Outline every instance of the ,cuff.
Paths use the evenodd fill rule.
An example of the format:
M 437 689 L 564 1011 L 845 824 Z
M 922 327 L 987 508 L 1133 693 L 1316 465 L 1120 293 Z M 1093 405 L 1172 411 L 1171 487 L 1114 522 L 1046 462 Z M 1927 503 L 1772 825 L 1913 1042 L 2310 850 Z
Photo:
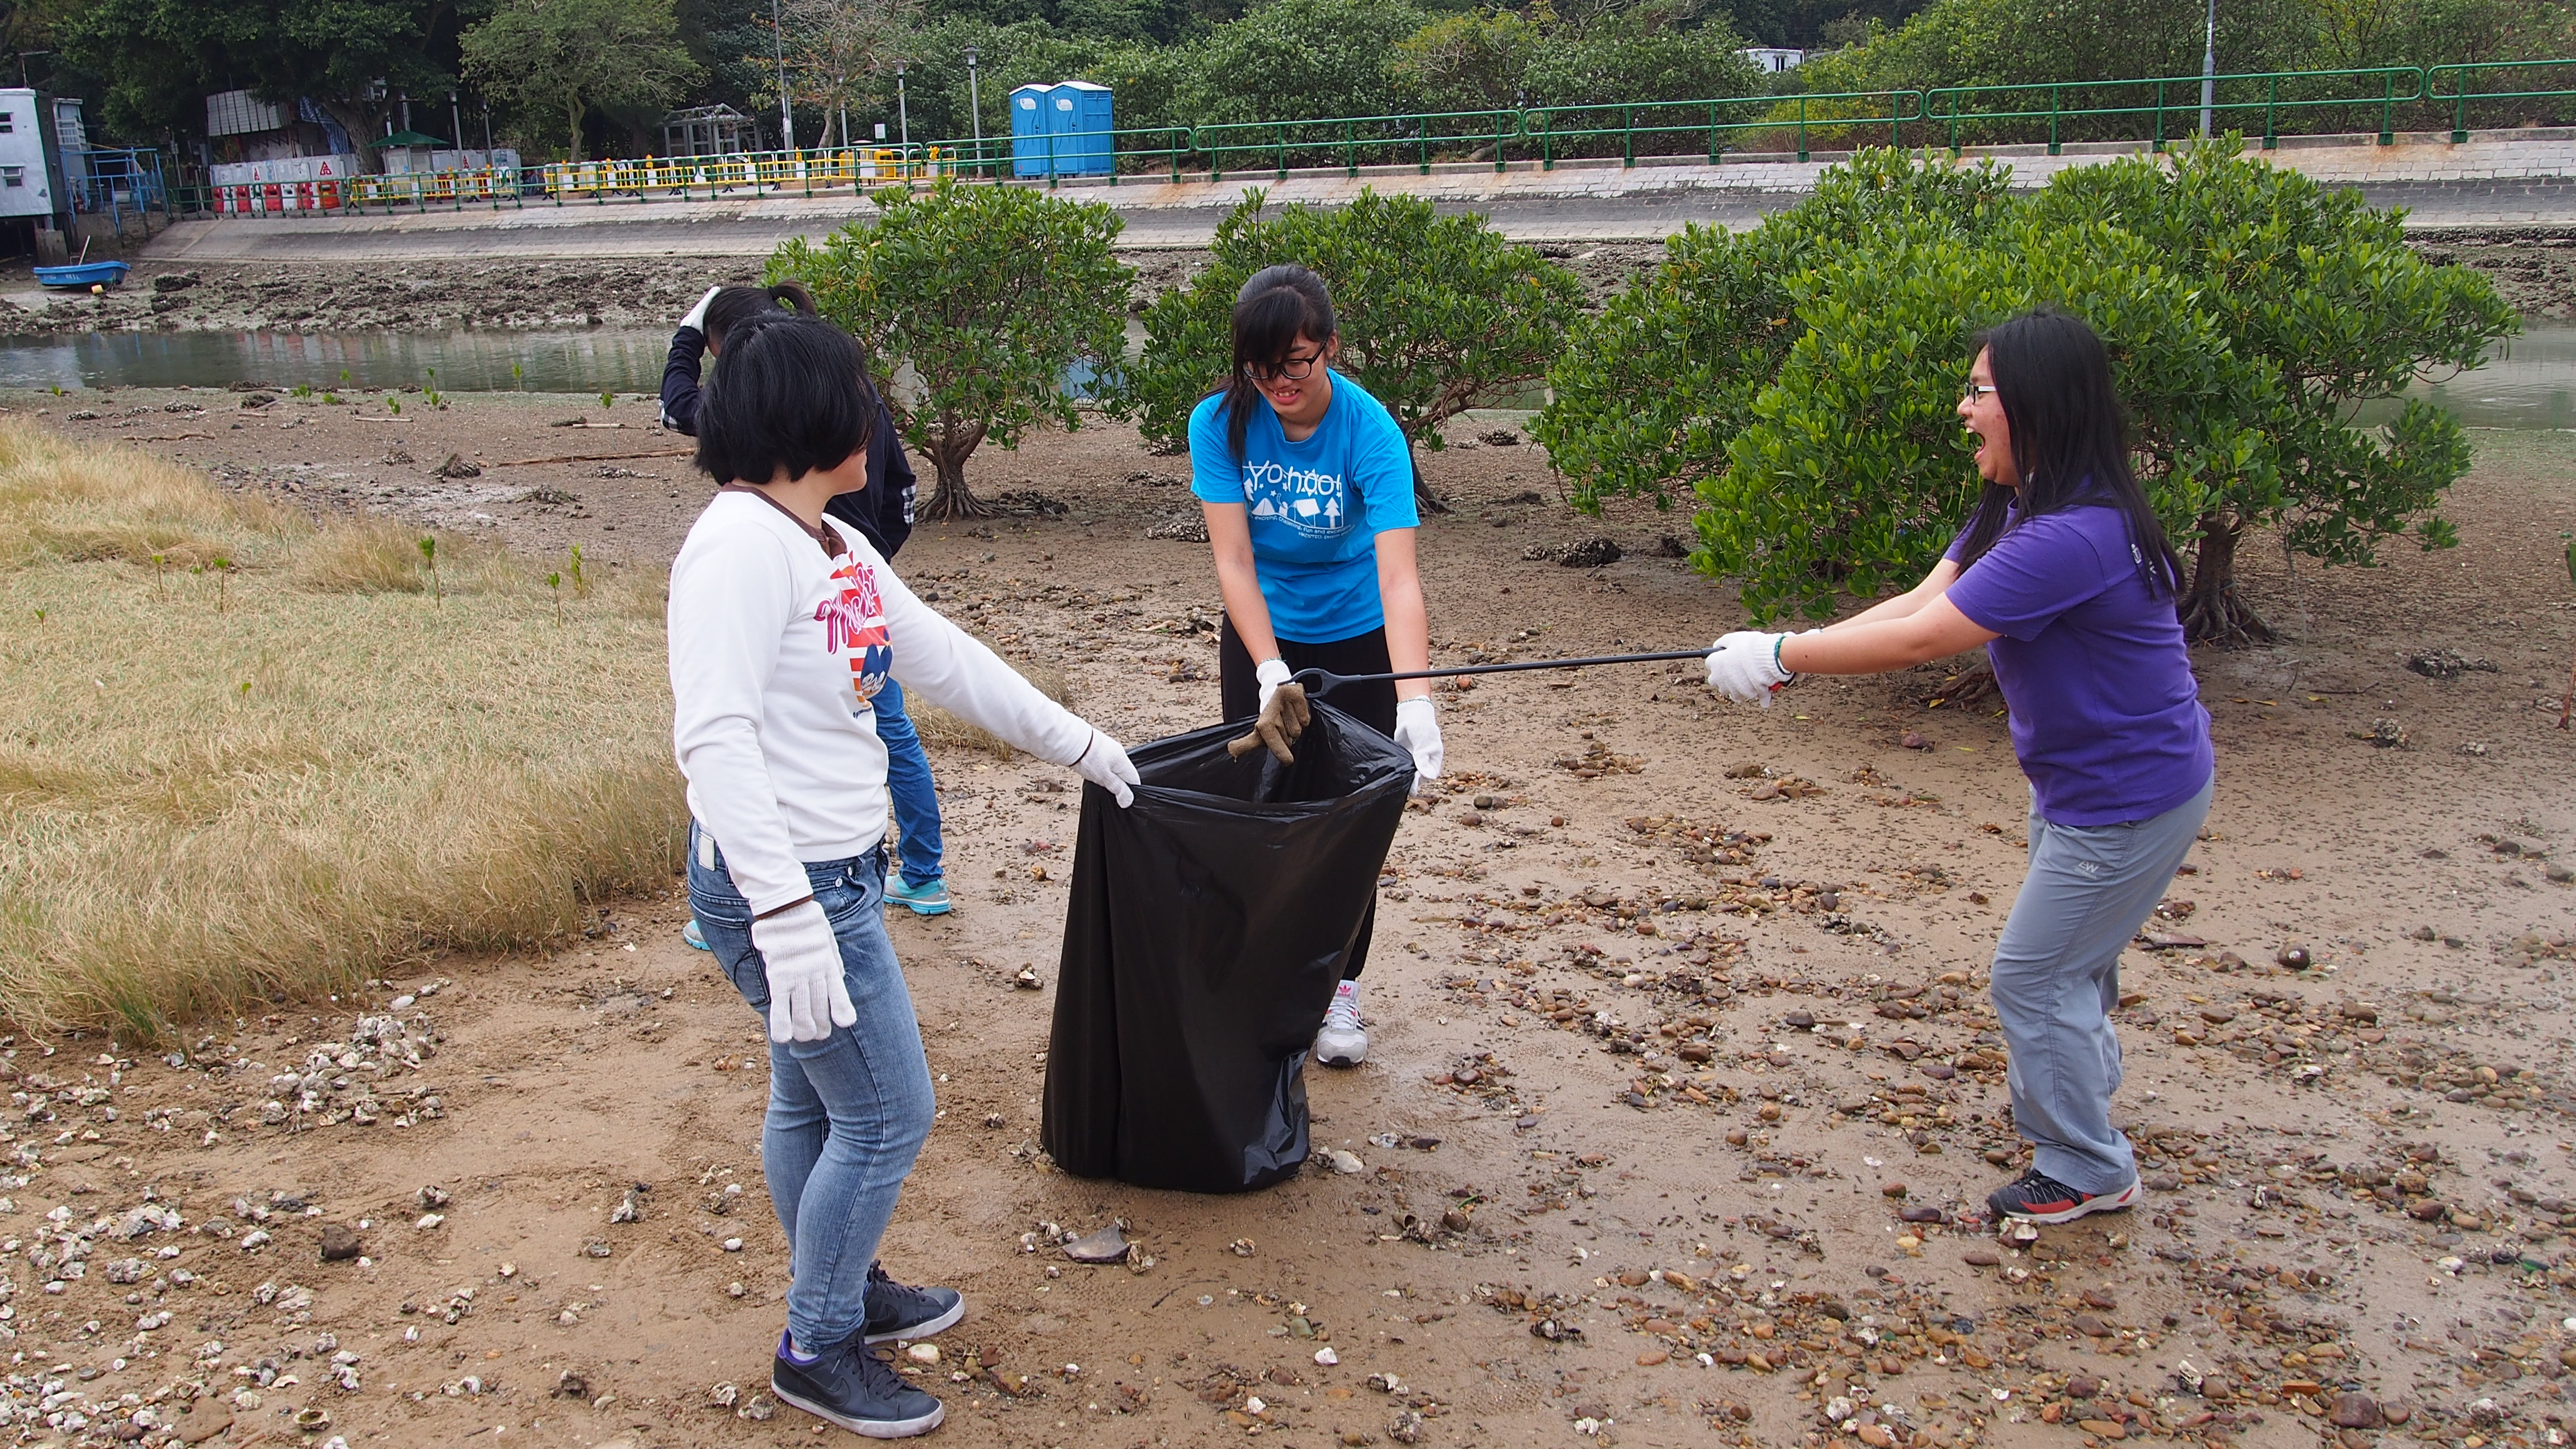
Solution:
M 1256 678 L 1259 683 L 1275 686 L 1285 684 L 1293 678 L 1293 672 L 1281 657 L 1275 656 L 1262 662 L 1256 669 Z
M 1082 716 L 1067 710 L 1063 712 L 1064 734 L 1061 738 L 1062 746 L 1070 746 L 1070 752 L 1051 761 L 1066 768 L 1078 769 L 1100 740 L 1112 737 Z M 1051 752 L 1022 745 L 1023 749 L 1040 759 L 1051 759 Z

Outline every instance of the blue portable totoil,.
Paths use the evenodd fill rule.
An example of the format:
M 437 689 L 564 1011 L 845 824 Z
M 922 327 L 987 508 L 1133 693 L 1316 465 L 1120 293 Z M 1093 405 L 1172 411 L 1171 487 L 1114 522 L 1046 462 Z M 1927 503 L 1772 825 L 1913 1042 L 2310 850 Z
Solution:
M 1025 84 L 1011 93 L 1013 175 L 1026 178 L 1049 177 L 1109 176 L 1114 169 L 1114 96 L 1109 88 L 1092 82 L 1068 81 L 1051 84 Z

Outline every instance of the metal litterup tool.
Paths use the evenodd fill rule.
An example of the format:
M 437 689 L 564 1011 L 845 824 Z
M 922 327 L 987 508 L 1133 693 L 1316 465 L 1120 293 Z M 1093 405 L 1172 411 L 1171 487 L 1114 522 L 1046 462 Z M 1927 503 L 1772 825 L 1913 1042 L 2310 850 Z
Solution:
M 1296 671 L 1291 677 L 1311 692 L 1318 693 L 1347 684 L 1403 681 L 1417 679 L 1607 665 L 1704 659 L 1714 650 L 1706 647 L 1680 651 L 1525 661 L 1354 676 L 1341 675 L 1318 669 Z
M 1598 665 L 1695 660 L 1706 658 L 1709 648 L 1678 651 L 1528 661 L 1352 676 L 1312 668 L 1298 671 L 1275 694 L 1252 731 L 1228 743 L 1229 753 L 1238 758 L 1266 746 L 1283 766 L 1295 762 L 1290 747 L 1308 722 L 1307 694 L 1320 695 L 1340 685 L 1550 669 L 1567 669 Z

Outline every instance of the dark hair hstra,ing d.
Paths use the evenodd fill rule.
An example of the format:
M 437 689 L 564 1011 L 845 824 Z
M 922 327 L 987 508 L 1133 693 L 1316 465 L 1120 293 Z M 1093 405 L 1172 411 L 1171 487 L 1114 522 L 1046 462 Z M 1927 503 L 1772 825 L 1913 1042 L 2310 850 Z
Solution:
M 2132 470 L 2123 413 L 2114 388 L 2108 352 L 2098 335 L 2082 318 L 2044 306 L 1995 325 L 1975 340 L 1985 352 L 2006 423 L 2019 487 L 1992 482 L 1983 490 L 1959 555 L 1962 569 L 1973 565 L 2003 534 L 2011 517 L 2030 518 L 2076 506 L 2116 506 L 2125 516 L 2132 547 L 2151 591 L 2169 595 L 2179 591 L 2181 565 Z
M 721 366 L 704 388 L 698 420 L 697 466 L 717 482 L 766 483 L 835 467 L 869 445 L 880 403 L 857 344 L 839 328 L 818 319 L 777 311 L 736 330 Z
M 815 316 L 818 312 L 810 293 L 800 284 L 790 281 L 767 287 L 724 286 L 709 303 L 704 316 L 704 336 L 720 355 L 734 331 L 744 323 L 773 314 Z
M 1273 365 L 1292 354 L 1302 340 L 1319 347 L 1337 336 L 1337 322 L 1329 292 L 1322 278 L 1305 267 L 1284 263 L 1263 268 L 1247 280 L 1238 293 L 1231 315 L 1233 366 L 1221 410 L 1227 421 L 1230 450 L 1239 463 L 1244 456 L 1247 423 L 1262 399 L 1248 372 L 1249 365 Z

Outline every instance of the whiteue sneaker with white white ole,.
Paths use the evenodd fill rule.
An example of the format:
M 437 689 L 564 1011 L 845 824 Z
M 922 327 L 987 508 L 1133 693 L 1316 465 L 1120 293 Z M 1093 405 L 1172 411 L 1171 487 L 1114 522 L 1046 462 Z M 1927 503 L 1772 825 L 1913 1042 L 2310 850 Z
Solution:
M 1314 1042 L 1313 1053 L 1316 1060 L 1326 1065 L 1346 1068 L 1358 1066 L 1366 1057 L 1368 1043 L 1356 999 L 1356 981 L 1344 979 L 1337 987 Z

